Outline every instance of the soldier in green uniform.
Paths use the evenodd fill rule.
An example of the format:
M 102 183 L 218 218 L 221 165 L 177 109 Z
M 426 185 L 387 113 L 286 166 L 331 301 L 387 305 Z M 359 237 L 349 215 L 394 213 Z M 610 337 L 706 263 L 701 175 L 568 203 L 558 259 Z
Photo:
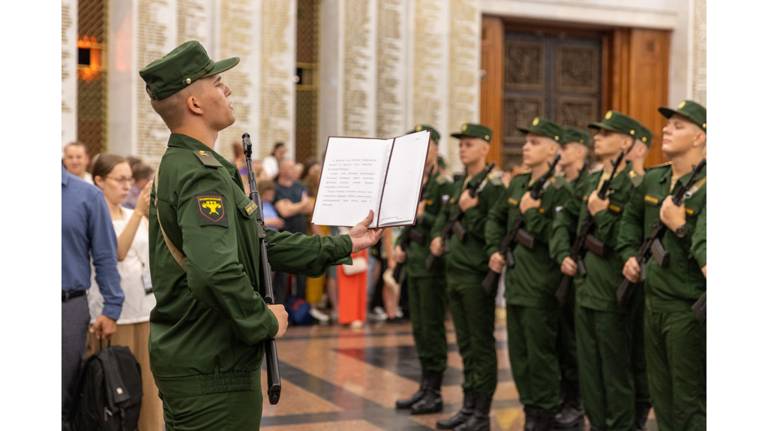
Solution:
M 662 132 L 662 151 L 671 162 L 649 169 L 625 208 L 621 222 L 617 249 L 624 263 L 623 273 L 630 281 L 639 282 L 644 272 L 645 278 L 645 345 L 649 388 L 659 430 L 704 430 L 706 426 L 706 325 L 694 318 L 691 306 L 706 290 L 706 242 L 701 240 L 706 203 L 706 174 L 705 170 L 695 179 L 681 206 L 672 203 L 671 195 L 691 178 L 693 167 L 706 157 L 706 109 L 695 101 L 685 100 L 676 109 L 658 108 L 662 115 L 669 119 Z M 669 228 L 660 240 L 669 256 L 663 267 L 653 258 L 641 267 L 635 255 L 644 239 L 658 222 Z
M 559 428 L 572 428 L 578 426 L 583 420 L 578 372 L 574 319 L 575 295 L 572 288 L 561 309 L 561 316 L 558 334 L 558 354 L 561 371 L 561 409 L 556 416 L 556 423 Z M 562 175 L 571 185 L 572 191 L 580 190 L 580 186 L 588 177 L 589 164 L 587 158 L 592 139 L 587 131 L 573 127 L 563 127 L 563 148 L 559 165 Z
M 637 430 L 643 430 L 651 408 L 650 395 L 648 385 L 644 343 L 644 317 L 645 299 L 643 283 L 636 285 L 636 291 L 631 298 L 629 314 L 631 333 L 631 363 L 634 377 L 635 399 L 635 425 Z M 652 145 L 653 133 L 641 124 L 634 145 L 627 155 L 626 160 L 631 163 L 630 180 L 635 187 L 639 186 L 645 173 L 644 164 L 645 159 Z
M 561 407 L 560 390 L 561 375 L 557 345 L 560 311 L 555 295 L 560 279 L 556 264 L 549 256 L 548 245 L 552 222 L 559 208 L 572 194 L 568 182 L 561 176 L 556 176 L 547 181 L 540 199 L 536 200 L 531 197 L 529 187 L 546 172 L 560 149 L 564 134 L 562 128 L 552 121 L 537 117 L 526 127 L 517 129 L 527 135 L 523 150 L 523 162 L 531 172 L 513 177 L 503 198 L 497 201 L 489 214 L 485 230 L 486 252 L 490 257 L 489 266 L 494 272 L 501 272 L 506 260 L 499 250 L 503 237 L 507 235 L 519 217 L 523 218 L 523 228 L 534 240 L 526 246 L 518 243 L 512 250 L 515 265 L 508 269 L 505 277 L 507 313 L 508 349 L 512 372 L 526 416 L 526 429 L 549 430 L 554 425 L 555 415 Z
M 398 238 L 395 250 L 395 260 L 399 263 L 404 263 L 406 271 L 410 316 L 415 344 L 422 372 L 420 389 L 410 398 L 396 401 L 397 409 L 410 409 L 411 414 L 426 414 L 442 411 L 443 405 L 441 394 L 442 377 L 446 369 L 447 357 L 447 345 L 444 320 L 446 303 L 444 264 L 442 258 L 437 258 L 431 271 L 426 270 L 426 259 L 429 254 L 430 232 L 443 204 L 450 197 L 451 183 L 438 172 L 437 160 L 440 135 L 434 128 L 428 125 L 418 125 L 412 132 L 426 130 L 430 131 L 430 141 L 422 200 L 418 205 L 416 226 L 406 227 Z
M 437 422 L 438 429 L 485 430 L 490 429 L 489 411 L 497 383 L 497 362 L 494 332 L 495 310 L 495 292 L 488 293 L 481 286 L 487 267 L 486 245 L 483 233 L 489 208 L 503 195 L 503 184 L 498 173 L 492 173 L 481 182 L 476 197 L 471 197 L 467 187 L 478 183 L 481 179 L 490 147 L 492 130 L 481 124 L 465 123 L 460 132 L 450 135 L 460 140 L 459 153 L 466 170 L 464 177 L 455 182 L 450 200 L 442 209 L 432 229 L 430 251 L 435 257 L 445 253 L 445 272 L 448 301 L 456 333 L 457 342 L 463 363 L 463 408 L 452 417 Z M 451 235 L 446 245 L 441 235 L 443 228 L 461 214 L 461 219 L 456 230 L 462 229 L 465 233 L 463 240 L 457 234 Z
M 585 408 L 593 430 L 622 430 L 631 431 L 635 429 L 635 388 L 632 364 L 632 327 L 627 311 L 618 307 L 615 291 L 622 278 L 621 272 L 623 263 L 615 250 L 621 214 L 634 188 L 632 178 L 636 176 L 630 163 L 622 160 L 609 186 L 607 199 L 600 199 L 597 192 L 609 178 L 613 169 L 613 163 L 622 153 L 630 150 L 643 126 L 635 119 L 615 111 L 608 111 L 600 122 L 592 123 L 588 127 L 598 130 L 594 138 L 594 153 L 603 168 L 589 174 L 572 199 L 568 200 L 556 217 L 552 231 L 550 252 L 564 274 L 574 277 L 576 300 L 575 316 L 579 374 Z M 583 273 L 579 273 L 579 266 L 570 253 L 573 234 L 583 234 L 584 220 L 588 217 L 594 218 L 594 229 L 591 233 L 582 262 Z
M 227 99 L 231 92 L 219 74 L 237 65 L 237 57 L 214 62 L 198 42 L 190 40 L 139 71 L 154 108 L 171 131 L 167 149 L 162 159 L 156 176 L 150 212 L 150 266 L 157 303 L 150 316 L 150 358 L 152 371 L 162 399 L 167 430 L 255 430 L 259 428 L 262 404 L 260 372 L 265 340 L 282 335 L 286 330 L 287 316 L 283 305 L 267 305 L 260 294 L 260 241 L 267 241 L 270 261 L 276 270 L 320 274 L 327 265 L 348 261 L 349 253 L 377 242 L 382 232 L 367 229 L 372 213 L 346 237 L 311 237 L 265 230 L 257 207 L 244 192 L 236 168 L 212 149 L 219 131 L 235 122 L 233 108 Z

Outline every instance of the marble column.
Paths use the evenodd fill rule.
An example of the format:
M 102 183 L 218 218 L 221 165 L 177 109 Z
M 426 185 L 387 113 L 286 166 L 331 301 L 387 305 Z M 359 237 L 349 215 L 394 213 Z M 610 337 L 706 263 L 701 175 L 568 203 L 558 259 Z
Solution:
M 78 0 L 62 0 L 62 6 L 61 10 L 62 20 L 61 46 L 62 78 L 62 101 L 61 105 L 62 125 L 62 146 L 77 139 L 77 34 Z

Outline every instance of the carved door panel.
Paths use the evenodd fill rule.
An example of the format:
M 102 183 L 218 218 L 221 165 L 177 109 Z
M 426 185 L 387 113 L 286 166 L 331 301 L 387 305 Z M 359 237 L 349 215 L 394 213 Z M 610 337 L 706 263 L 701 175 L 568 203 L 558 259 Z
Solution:
M 524 136 L 516 128 L 527 125 L 534 116 L 543 116 L 564 125 L 583 127 L 600 117 L 602 96 L 602 43 L 600 35 L 568 35 L 562 32 L 509 32 L 505 36 L 504 91 L 504 111 L 503 158 L 505 164 L 520 164 Z

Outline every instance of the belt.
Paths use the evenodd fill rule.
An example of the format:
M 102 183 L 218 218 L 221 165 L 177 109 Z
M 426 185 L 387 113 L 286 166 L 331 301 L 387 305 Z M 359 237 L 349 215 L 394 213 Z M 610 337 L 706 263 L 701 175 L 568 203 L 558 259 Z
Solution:
M 62 290 L 62 302 L 66 302 L 72 299 L 82 296 L 86 294 L 86 289 L 81 289 L 83 290 Z

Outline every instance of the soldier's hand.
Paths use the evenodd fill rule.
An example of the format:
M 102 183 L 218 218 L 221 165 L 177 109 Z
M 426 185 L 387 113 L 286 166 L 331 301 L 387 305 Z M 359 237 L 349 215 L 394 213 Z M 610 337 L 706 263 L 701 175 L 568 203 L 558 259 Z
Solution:
M 663 202 L 660 211 L 660 219 L 670 230 L 674 231 L 682 226 L 686 223 L 685 216 L 685 210 L 684 206 L 678 206 L 673 203 L 671 195 L 667 197 Z
M 634 257 L 629 258 L 625 264 L 623 270 L 623 275 L 629 280 L 634 283 L 638 283 L 640 281 L 641 273 L 641 269 L 636 257 L 632 256 Z
M 443 254 L 444 250 L 444 246 L 442 237 L 438 237 L 433 239 L 430 245 L 430 251 L 432 255 L 436 256 L 440 256 Z
M 395 248 L 394 254 L 395 260 L 398 263 L 402 263 L 405 261 L 406 257 L 406 253 L 399 244 Z
M 578 270 L 577 264 L 570 256 L 566 256 L 561 265 L 561 272 L 566 275 L 572 277 L 576 275 Z
M 519 206 L 521 214 L 526 212 L 532 208 L 539 208 L 541 205 L 541 199 L 532 199 L 530 192 L 526 192 L 521 199 Z
M 149 181 L 142 190 L 136 202 L 135 208 L 134 210 L 143 216 L 148 217 L 150 204 L 150 194 L 153 181 Z
M 504 256 L 498 251 L 492 254 L 488 262 L 488 266 L 492 271 L 497 273 L 501 273 L 506 263 Z
M 94 322 L 90 327 L 89 331 L 96 335 L 97 339 L 108 338 L 117 331 L 117 326 L 116 321 L 104 315 L 101 315 L 96 318 Z
M 349 231 L 349 235 L 352 241 L 352 252 L 356 252 L 367 248 L 377 243 L 380 239 L 384 230 L 380 228 L 374 229 L 369 229 L 368 227 L 373 220 L 373 211 L 369 210 L 368 216 L 360 222 Z
M 471 197 L 468 190 L 464 190 L 460 197 L 459 201 L 459 205 L 462 212 L 465 212 L 475 206 L 479 203 L 479 196 Z
M 588 199 L 588 209 L 591 215 L 593 216 L 599 212 L 603 211 L 607 209 L 609 205 L 608 199 L 600 199 L 597 194 L 597 191 L 593 191 L 590 195 Z
M 288 314 L 283 304 L 266 304 L 275 317 L 278 323 L 278 330 L 274 338 L 276 339 L 282 337 L 285 333 L 287 329 L 288 325 Z

